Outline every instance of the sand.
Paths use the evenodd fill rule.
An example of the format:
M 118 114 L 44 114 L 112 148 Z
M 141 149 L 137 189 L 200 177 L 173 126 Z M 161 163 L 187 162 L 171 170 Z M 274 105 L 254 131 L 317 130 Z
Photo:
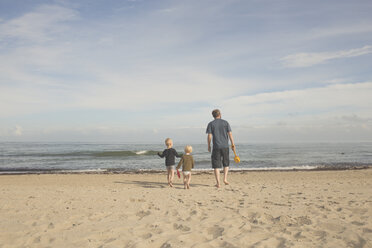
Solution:
M 264 172 L 239 172 L 231 173 L 229 179 L 231 184 L 218 189 L 214 187 L 214 179 L 212 174 L 193 175 L 190 190 L 184 190 L 180 179 L 175 179 L 175 188 L 168 188 L 165 174 L 72 174 L 30 175 L 0 175 L 0 247 L 169 247 L 336 247 L 372 247 L 372 169 L 364 170 L 332 171 Z

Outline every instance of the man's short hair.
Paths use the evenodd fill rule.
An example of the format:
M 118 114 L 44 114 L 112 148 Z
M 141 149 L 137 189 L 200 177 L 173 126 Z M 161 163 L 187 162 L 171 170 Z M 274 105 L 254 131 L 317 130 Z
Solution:
M 212 114 L 214 118 L 216 118 L 220 116 L 221 114 L 220 110 L 218 109 L 216 109 L 212 111 Z

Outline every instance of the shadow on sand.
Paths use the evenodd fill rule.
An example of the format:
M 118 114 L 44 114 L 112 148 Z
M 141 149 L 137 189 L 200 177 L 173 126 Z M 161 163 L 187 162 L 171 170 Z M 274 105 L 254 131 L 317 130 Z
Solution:
M 142 181 L 133 180 L 131 181 L 116 181 L 113 183 L 132 185 L 138 185 L 144 188 L 170 188 L 167 183 L 158 182 Z M 200 184 L 195 184 L 191 183 L 190 186 L 193 187 L 211 187 L 210 185 Z M 174 188 L 179 189 L 183 189 L 183 183 L 173 183 Z

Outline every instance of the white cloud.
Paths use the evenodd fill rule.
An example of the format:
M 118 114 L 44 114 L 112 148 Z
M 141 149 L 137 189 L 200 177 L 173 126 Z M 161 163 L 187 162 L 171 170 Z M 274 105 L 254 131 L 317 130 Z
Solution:
M 77 84 L 56 79 L 39 76 L 32 74 L 28 77 L 27 73 L 14 72 L 12 78 L 17 79 L 23 87 L 0 86 L 0 116 L 17 116 L 29 113 L 75 109 L 104 110 L 102 109 L 137 111 L 148 109 L 158 110 L 162 108 L 176 104 L 186 104 L 202 102 L 221 102 L 224 98 L 236 95 L 240 90 L 250 88 L 248 80 L 229 79 L 222 77 L 190 67 L 170 67 L 164 68 L 154 66 L 143 70 L 147 72 L 142 75 L 131 75 L 101 68 L 93 69 L 91 75 L 92 80 L 88 82 L 81 81 Z M 93 64 L 90 68 L 96 68 Z M 31 82 L 26 84 L 22 82 Z
M 324 83 L 327 84 L 341 84 L 345 83 L 352 82 L 352 79 L 348 78 L 334 78 L 332 79 L 324 80 Z
M 77 12 L 73 10 L 59 6 L 53 5 L 43 5 L 32 11 L 34 12 L 27 13 L 17 18 L 7 21 L 0 23 L 0 40 L 4 40 L 8 38 L 17 38 L 23 41 L 32 42 L 44 42 L 52 39 L 53 35 L 54 35 L 65 30 L 67 28 L 63 24 L 63 22 L 73 20 L 77 18 Z
M 285 67 L 307 67 L 327 62 L 329 60 L 335 59 L 355 57 L 372 53 L 372 46 L 367 45 L 361 48 L 359 48 L 334 52 L 312 53 L 300 53 L 289 55 L 281 59 L 282 62 Z
M 311 30 L 308 33 L 305 37 L 310 40 L 312 40 L 322 38 L 332 38 L 336 36 L 351 36 L 366 33 L 371 33 L 372 31 L 372 27 L 370 23 L 366 23 L 365 21 L 362 22 L 349 24 L 345 26 L 345 25 L 332 26 L 319 28 L 315 28 Z
M 368 40 L 372 29 L 368 17 L 343 23 L 325 20 L 319 29 L 306 19 L 302 22 L 293 22 L 293 14 L 260 7 L 262 3 L 237 3 L 229 1 L 205 2 L 199 1 L 158 4 L 142 2 L 140 7 L 135 4 L 115 6 L 115 11 L 106 5 L 104 11 L 95 9 L 100 5 L 84 5 L 59 1 L 62 6 L 52 5 L 43 5 L 15 18 L 0 20 L 0 112 L 2 133 L 15 139 L 13 127 L 20 121 L 27 132 L 22 133 L 22 139 L 33 136 L 36 141 L 39 135 L 53 139 L 68 139 L 78 134 L 91 138 L 107 136 L 107 140 L 117 137 L 132 137 L 134 141 L 136 135 L 163 136 L 172 128 L 172 135 L 186 135 L 188 129 L 193 129 L 193 135 L 201 131 L 204 140 L 205 124 L 212 119 L 210 111 L 217 106 L 233 126 L 252 127 L 263 130 L 310 129 L 318 125 L 325 130 L 336 123 L 370 126 L 368 108 L 371 91 L 369 84 L 350 84 L 357 81 L 370 80 L 364 60 L 356 61 L 345 70 L 341 67 L 334 68 L 318 67 L 307 73 L 289 74 L 278 65 L 278 58 L 291 54 L 294 48 L 299 47 L 313 51 L 328 44 L 336 37 L 350 39 L 343 43 L 358 49 L 341 48 L 337 52 L 292 54 L 280 60 L 287 67 L 301 67 L 324 63 L 333 59 L 353 57 L 371 53 L 372 47 L 357 42 Z M 268 24 L 278 20 L 275 30 Z M 82 130 L 73 129 L 77 122 Z M 305 10 L 308 19 L 313 14 Z M 39 130 L 49 129 L 46 134 Z
M 337 116 L 353 115 L 357 115 L 363 118 L 372 118 L 372 113 L 369 106 L 372 106 L 372 82 L 364 82 L 366 83 L 348 84 L 334 84 L 319 88 L 312 88 L 300 90 L 291 90 L 258 94 L 250 96 L 243 96 L 234 98 L 226 101 L 222 104 L 224 111 L 241 124 L 260 125 L 272 124 L 281 121 L 292 124 L 300 125 L 317 125 L 318 120 L 322 119 L 329 123 Z
M 205 101 L 220 101 L 226 97 L 235 95 L 239 91 L 239 87 L 234 88 L 228 86 L 232 84 L 242 85 L 247 83 L 239 80 L 230 80 L 213 74 L 189 67 L 171 67 L 163 68 L 154 66 L 145 70 L 147 75 L 128 76 L 124 74 L 117 74 L 108 72 L 101 72 L 100 76 L 100 84 L 92 85 L 82 94 L 78 93 L 79 105 L 83 107 L 94 108 L 129 109 L 142 109 L 150 106 L 154 108 L 158 105 L 166 104 Z

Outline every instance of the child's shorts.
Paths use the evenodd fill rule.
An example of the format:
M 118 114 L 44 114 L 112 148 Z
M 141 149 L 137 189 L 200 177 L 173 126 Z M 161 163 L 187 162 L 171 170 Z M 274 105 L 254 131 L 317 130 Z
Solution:
M 183 171 L 184 176 L 190 175 L 191 173 L 191 171 Z
M 175 170 L 175 165 L 170 165 L 172 166 L 166 166 L 167 170 Z

